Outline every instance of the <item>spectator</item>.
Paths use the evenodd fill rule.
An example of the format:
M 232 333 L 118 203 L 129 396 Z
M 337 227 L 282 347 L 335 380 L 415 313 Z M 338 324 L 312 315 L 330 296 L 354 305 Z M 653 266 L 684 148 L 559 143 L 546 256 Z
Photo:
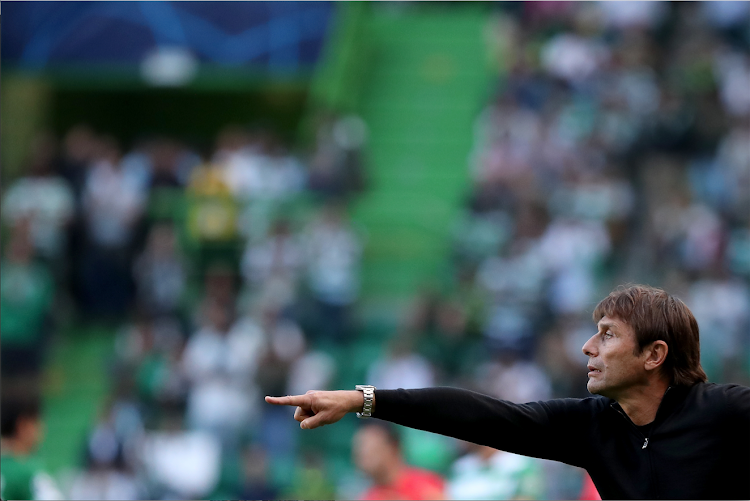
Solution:
M 89 436 L 86 445 L 87 468 L 74 478 L 70 493 L 71 499 L 110 500 L 133 500 L 142 499 L 144 492 L 143 487 L 139 485 L 134 475 L 129 469 L 125 459 L 125 455 L 123 437 L 118 434 L 114 420 L 114 413 L 105 412 Z
M 167 317 L 156 320 L 140 319 L 132 328 L 120 333 L 118 348 L 120 348 L 121 362 L 126 370 L 130 370 L 141 402 L 146 406 L 147 416 L 151 419 L 158 417 L 161 407 L 184 407 L 187 391 L 187 380 L 180 363 L 183 352 L 184 344 L 182 333 L 176 321 Z
M 389 425 L 378 423 L 367 423 L 357 432 L 353 440 L 353 452 L 355 464 L 371 479 L 373 485 L 359 497 L 365 500 L 397 500 L 444 499 L 444 480 L 435 473 L 407 466 L 401 456 L 400 440 L 395 429 Z
M 257 296 L 265 294 L 273 297 L 275 302 L 283 306 L 288 306 L 295 302 L 299 278 L 303 269 L 305 253 L 301 244 L 299 237 L 292 232 L 291 223 L 283 218 L 273 222 L 269 235 L 257 242 L 249 241 L 242 256 L 241 269 L 251 296 Z
M 453 464 L 446 491 L 449 499 L 506 499 L 543 499 L 544 485 L 542 468 L 540 462 L 531 458 L 497 450 L 490 447 L 467 443 L 467 453 Z
M 130 270 L 132 246 L 136 228 L 141 216 L 145 200 L 136 180 L 132 179 L 121 167 L 121 152 L 117 141 L 112 138 L 103 138 L 100 143 L 97 154 L 86 181 L 83 202 L 85 213 L 87 244 L 81 255 L 80 271 L 82 275 L 83 303 L 84 310 L 94 315 L 115 316 L 124 314 L 130 305 L 133 294 L 133 290 Z
M 595 500 L 593 501 L 601 500 L 601 497 L 598 492 L 589 475 L 585 473 L 583 485 L 579 498 L 581 500 Z
M 98 247 L 116 250 L 125 249 L 131 242 L 134 229 L 143 208 L 144 198 L 137 182 L 129 176 L 121 167 L 121 152 L 120 147 L 114 138 L 107 137 L 102 139 L 94 162 L 88 175 L 84 191 L 84 205 L 86 210 L 89 236 L 92 243 Z
M 152 485 L 152 497 L 163 499 L 194 499 L 208 497 L 219 482 L 221 461 L 221 444 L 218 438 L 210 433 L 202 430 L 185 430 L 182 425 L 182 415 L 174 410 L 170 410 L 163 418 L 158 429 L 147 433 L 140 449 L 140 458 Z
M 385 356 L 374 361 L 369 368 L 367 376 L 368 381 L 372 381 L 374 386 L 385 388 L 417 388 L 433 386 L 435 381 L 435 372 L 429 361 L 421 355 L 413 351 L 413 340 L 406 336 L 402 335 L 395 337 L 388 352 Z
M 303 457 L 300 465 L 295 470 L 290 483 L 291 485 L 283 491 L 281 497 L 285 499 L 333 499 L 335 495 L 333 487 L 327 479 L 326 474 L 320 453 L 307 453 Z
M 251 446 L 243 451 L 242 468 L 242 474 L 241 499 L 277 499 L 277 491 L 269 480 L 269 468 L 267 455 L 261 447 L 255 446 Z
M 223 180 L 238 200 L 243 202 L 255 195 L 261 190 L 261 181 L 263 165 L 266 160 L 266 154 L 260 134 L 250 134 L 242 128 L 231 124 L 220 131 L 216 141 L 216 149 L 211 161 L 221 171 Z
M 41 371 L 55 289 L 52 277 L 46 266 L 33 260 L 33 251 L 28 223 L 20 222 L 12 231 L 2 262 L 2 273 L 0 277 L 0 323 L 2 327 L 2 378 L 27 378 L 36 379 Z
M 161 138 L 152 143 L 149 153 L 152 171 L 150 182 L 150 188 L 180 188 L 186 185 L 192 171 L 200 162 L 200 157 L 186 149 L 176 140 Z
M 349 333 L 349 310 L 358 297 L 359 289 L 358 271 L 361 253 L 361 244 L 359 239 L 346 222 L 343 209 L 335 206 L 329 206 L 324 208 L 319 217 L 308 226 L 303 242 L 306 253 L 308 283 L 313 294 L 316 307 L 317 333 L 339 342 L 345 341 Z
M 234 441 L 242 429 L 250 422 L 257 410 L 259 392 L 253 381 L 260 359 L 266 348 L 266 340 L 261 330 L 251 322 L 235 322 L 233 310 L 229 307 L 209 298 L 202 306 L 202 327 L 189 338 L 182 359 L 182 369 L 190 384 L 187 405 L 187 415 L 190 426 L 196 429 L 212 431 L 221 438 L 222 444 L 227 445 Z
M 477 385 L 483 393 L 489 394 L 501 399 L 517 403 L 523 403 L 547 399 L 551 398 L 551 387 L 548 376 L 535 362 L 522 360 L 517 351 L 510 348 L 506 348 L 498 351 L 493 361 L 481 365 L 477 370 Z
M 192 171 L 187 189 L 188 209 L 188 217 L 187 221 L 189 234 L 199 245 L 230 241 L 237 236 L 237 208 L 228 184 L 217 165 L 204 163 Z
M 310 168 L 307 186 L 309 190 L 330 199 L 339 199 L 352 192 L 361 191 L 365 185 L 362 161 L 362 149 L 367 139 L 367 126 L 360 117 L 354 115 L 338 118 L 331 116 L 323 117 L 320 121 L 317 132 L 315 148 L 310 163 Z
M 269 303 L 259 305 L 254 316 L 258 320 L 246 319 L 247 322 L 257 326 L 263 334 L 266 348 L 263 352 L 258 353 L 260 367 L 256 378 L 264 395 L 287 392 L 288 388 L 290 371 L 293 366 L 306 351 L 306 341 L 302 330 L 294 320 L 284 317 L 278 305 Z
M 469 305 L 462 304 L 457 297 L 449 299 L 427 296 L 417 303 L 406 326 L 410 332 L 418 333 L 417 350 L 429 360 L 435 370 L 435 381 L 439 383 L 460 386 L 464 383 L 463 378 L 480 357 L 480 353 L 483 349 L 477 332 L 471 332 L 476 327 L 471 325 L 472 319 Z
M 53 479 L 32 456 L 42 439 L 42 427 L 39 397 L 26 389 L 24 396 L 12 394 L 4 387 L 2 406 L 2 456 L 0 456 L 0 498 L 7 499 L 58 500 L 63 498 Z
M 79 210 L 86 182 L 87 172 L 96 150 L 98 141 L 94 132 L 88 125 L 80 124 L 68 130 L 63 139 L 63 151 L 59 170 L 62 177 L 67 180 L 73 192 L 77 210 Z
M 137 301 L 141 310 L 155 316 L 176 314 L 180 306 L 186 286 L 187 276 L 186 264 L 178 252 L 176 235 L 173 227 L 168 224 L 157 224 L 150 231 L 144 252 L 135 260 L 133 272 L 137 289 Z
M 304 171 L 300 162 L 286 150 L 281 140 L 275 135 L 269 135 L 267 148 L 268 159 L 262 172 L 262 182 L 260 190 L 257 196 L 281 200 L 287 199 L 296 194 L 304 187 L 305 181 Z
M 747 334 L 750 330 L 750 312 L 747 307 L 750 302 L 750 288 L 747 282 L 737 278 L 732 278 L 720 272 L 706 275 L 692 284 L 689 293 L 689 303 L 693 308 L 694 314 L 701 327 L 701 358 L 712 379 L 722 380 L 728 375 L 722 372 L 730 369 L 734 364 L 741 363 L 738 359 L 742 353 L 747 353 L 749 339 Z
M 36 138 L 28 165 L 29 175 L 14 181 L 6 192 L 2 205 L 2 217 L 6 224 L 14 226 L 22 220 L 29 220 L 32 241 L 35 253 L 57 267 L 64 265 L 60 260 L 64 258 L 67 244 L 67 229 L 75 214 L 75 198 L 73 189 L 66 179 L 56 174 L 57 150 L 56 140 L 53 136 L 44 134 Z

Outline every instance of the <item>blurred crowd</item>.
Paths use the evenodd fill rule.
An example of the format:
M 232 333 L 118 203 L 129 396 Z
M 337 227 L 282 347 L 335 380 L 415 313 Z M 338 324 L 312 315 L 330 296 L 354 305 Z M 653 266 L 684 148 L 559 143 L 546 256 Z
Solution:
M 117 325 L 115 359 L 109 367 L 113 390 L 83 448 L 85 467 L 63 487 L 75 499 L 276 498 L 353 498 L 551 499 L 595 496 L 579 469 L 381 426 L 359 430 L 352 446 L 353 460 L 364 476 L 342 478 L 325 469 L 326 452 L 300 452 L 299 433 L 287 410 L 263 406 L 262 395 L 300 394 L 309 389 L 333 389 L 340 366 L 335 351 L 358 338 L 352 310 L 359 299 L 359 272 L 365 240 L 348 218 L 348 207 L 366 188 L 363 159 L 368 129 L 359 117 L 326 115 L 315 122 L 309 146 L 296 152 L 269 129 L 231 126 L 219 132 L 213 145 L 202 149 L 168 137 L 146 136 L 124 149 L 117 139 L 80 124 L 60 138 L 42 134 L 33 146 L 25 175 L 9 184 L 3 197 L 2 314 L 2 367 L 4 383 L 38 379 L 56 312 L 65 311 Z M 681 297 L 695 313 L 701 328 L 703 365 L 711 381 L 750 384 L 750 6 L 747 2 L 662 3 L 658 2 L 531 2 L 494 5 L 485 35 L 496 76 L 491 96 L 476 120 L 473 147 L 467 162 L 472 186 L 453 231 L 450 287 L 427 287 L 413 298 L 383 351 L 366 369 L 366 383 L 387 389 L 453 384 L 517 402 L 587 395 L 582 345 L 593 333 L 590 311 L 619 282 L 648 282 Z
M 591 332 L 590 312 L 599 299 L 618 283 L 647 281 L 681 297 L 694 311 L 702 331 L 702 362 L 712 381 L 748 382 L 750 374 L 750 247 L 750 35 L 748 24 L 750 5 L 725 2 L 684 4 L 652 2 L 552 3 L 540 2 L 499 10 L 486 33 L 498 57 L 499 78 L 493 97 L 476 121 L 474 146 L 469 162 L 474 186 L 463 218 L 456 230 L 455 259 L 458 281 L 466 280 L 482 299 L 481 335 L 501 352 L 513 352 L 519 360 L 534 361 L 541 370 L 521 376 L 522 385 L 508 385 L 505 380 L 521 368 L 499 370 L 496 377 L 481 377 L 485 388 L 499 394 L 510 386 L 523 398 L 582 394 L 584 380 L 571 379 L 570 373 L 582 365 L 580 348 Z
M 293 454 L 295 445 L 286 426 L 273 411 L 263 412 L 261 395 L 305 392 L 309 385 L 327 388 L 336 370 L 331 356 L 315 347 L 345 343 L 353 331 L 351 310 L 358 298 L 362 237 L 347 219 L 347 204 L 365 187 L 360 153 L 368 132 L 360 118 L 322 114 L 315 124 L 310 147 L 301 154 L 294 153 L 268 128 L 229 126 L 219 132 L 213 146 L 201 150 L 170 137 L 144 136 L 125 151 L 118 140 L 82 124 L 69 129 L 60 140 L 51 134 L 40 134 L 31 149 L 25 175 L 9 184 L 2 202 L 5 241 L 2 265 L 3 387 L 37 391 L 51 334 L 63 322 L 101 322 L 116 329 L 115 358 L 108 366 L 113 390 L 84 448 L 85 471 L 68 482 L 69 496 L 80 499 L 194 498 L 212 493 L 234 497 L 273 497 L 262 464 L 267 450 L 281 456 Z M 234 479 L 222 479 L 224 463 L 261 469 L 247 478 L 260 478 L 261 485 L 243 485 L 244 471 L 237 471 Z

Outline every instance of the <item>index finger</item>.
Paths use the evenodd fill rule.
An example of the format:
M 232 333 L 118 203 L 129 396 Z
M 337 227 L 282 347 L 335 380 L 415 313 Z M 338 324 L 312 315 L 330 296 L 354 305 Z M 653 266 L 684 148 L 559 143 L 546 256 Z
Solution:
M 288 396 L 280 397 L 266 396 L 264 400 L 268 403 L 276 405 L 301 406 L 309 406 L 309 397 L 306 395 L 297 395 L 295 396 Z

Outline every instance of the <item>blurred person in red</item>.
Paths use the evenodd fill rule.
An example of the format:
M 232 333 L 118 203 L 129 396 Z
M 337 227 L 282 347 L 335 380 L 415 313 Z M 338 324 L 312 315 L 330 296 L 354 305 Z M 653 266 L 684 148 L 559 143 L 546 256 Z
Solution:
M 373 484 L 359 498 L 364 500 L 411 500 L 444 499 L 444 480 L 438 475 L 427 470 L 408 466 L 404 463 L 398 431 L 388 423 L 374 422 L 365 425 L 355 435 L 353 441 L 353 453 L 355 465 L 372 480 Z
M 602 499 L 597 490 L 589 474 L 585 474 L 583 480 L 583 484 L 579 495 L 579 499 L 583 501 L 584 500 L 599 501 Z

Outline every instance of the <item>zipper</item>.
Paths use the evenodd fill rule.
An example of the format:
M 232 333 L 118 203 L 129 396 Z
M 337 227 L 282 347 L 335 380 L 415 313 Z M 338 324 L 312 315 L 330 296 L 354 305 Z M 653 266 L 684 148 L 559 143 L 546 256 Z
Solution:
M 654 428 L 653 424 L 649 431 L 648 436 L 644 436 L 631 420 L 627 416 L 624 412 L 614 406 L 614 404 L 610 404 L 611 407 L 616 410 L 621 415 L 629 422 L 642 438 L 644 438 L 644 442 L 641 448 L 643 450 L 647 448 L 649 443 L 650 437 L 653 432 Z M 672 387 L 668 387 L 663 396 L 656 413 L 653 423 L 655 423 L 656 419 L 659 415 L 659 411 L 668 393 Z
M 649 439 L 651 434 L 653 430 L 653 426 L 651 429 L 648 437 L 644 436 L 641 432 L 625 413 L 621 410 L 616 407 L 615 408 L 615 404 L 610 404 L 610 407 L 619 413 L 630 425 L 643 440 L 644 438 L 644 442 L 641 448 L 642 450 L 647 448 Z
M 649 436 L 645 437 L 632 421 L 628 417 L 623 411 L 616 407 L 614 403 L 609 406 L 616 411 L 626 420 L 635 431 L 644 441 L 641 450 L 647 449 L 648 443 L 650 436 L 653 431 L 653 426 L 649 432 Z M 651 477 L 653 482 L 653 487 L 656 493 L 655 499 L 660 499 L 658 486 L 651 456 L 651 454 L 646 451 L 649 463 L 649 469 L 651 473 Z
M 618 412 L 644 440 L 641 450 L 647 449 L 650 437 L 653 432 L 655 427 L 654 425 L 650 428 L 648 436 L 644 436 L 628 416 L 620 409 L 616 407 L 614 403 L 609 406 Z M 656 500 L 661 498 L 659 491 L 658 483 L 653 466 L 653 462 L 650 454 L 648 454 L 650 470 L 654 481 L 654 487 L 657 493 Z M 663 396 L 656 413 L 653 423 L 655 423 L 662 405 L 672 387 L 668 387 Z

